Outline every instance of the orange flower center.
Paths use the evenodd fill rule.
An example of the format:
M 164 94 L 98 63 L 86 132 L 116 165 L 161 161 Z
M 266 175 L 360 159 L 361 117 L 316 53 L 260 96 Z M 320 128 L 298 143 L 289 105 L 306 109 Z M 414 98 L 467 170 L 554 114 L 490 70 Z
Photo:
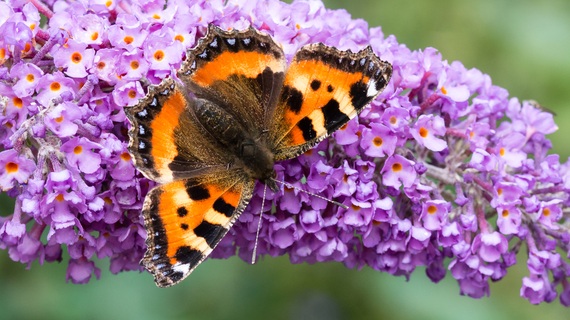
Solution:
M 157 19 L 161 19 L 161 18 L 158 14 L 154 14 L 153 17 L 153 18 L 159 20 Z
M 3 59 L 5 58 L 5 54 L 6 52 L 5 48 L 1 48 L 0 51 L 0 58 Z
M 446 96 L 447 92 L 447 91 L 443 85 L 441 89 L 441 90 L 443 94 L 445 94 Z
M 347 180 L 348 176 L 349 175 L 345 174 L 343 176 L 343 182 L 346 183 L 347 183 Z
M 101 61 L 97 63 L 97 68 L 101 70 L 102 69 L 104 69 L 106 65 L 105 62 Z
M 91 38 L 93 41 L 97 40 L 99 35 L 98 36 L 98 32 L 94 32 L 91 36 Z
M 125 161 L 130 161 L 131 159 L 131 157 L 129 153 L 127 152 L 123 152 L 121 155 L 121 159 Z
M 392 165 L 392 169 L 394 172 L 398 172 L 402 170 L 402 165 L 399 163 L 395 163 Z
M 54 83 L 51 83 L 50 87 L 51 91 L 59 91 L 61 89 L 61 85 L 57 82 L 52 82 Z
M 64 118 L 62 114 L 61 116 L 54 119 L 55 122 L 60 123 L 64 120 Z
M 360 209 L 360 207 L 353 204 L 351 205 L 352 209 L 352 210 L 357 211 L 361 210 Z
M 74 153 L 74 154 L 78 155 L 78 154 L 82 153 L 82 146 L 79 145 L 75 147 L 73 151 Z
M 543 211 L 543 215 L 546 217 L 550 215 L 550 209 L 548 208 L 544 208 Z
M 26 43 L 23 52 L 27 52 L 30 51 L 31 47 L 31 44 L 30 43 Z
M 160 61 L 164 59 L 164 52 L 160 50 L 159 50 L 155 52 L 154 57 L 155 60 Z
M 374 225 L 379 225 L 383 222 L 379 221 L 375 221 L 374 219 L 373 224 Z
M 60 202 L 62 202 L 64 200 L 64 196 L 61 194 L 59 194 L 55 199 Z
M 345 130 L 347 128 L 348 124 L 349 123 L 345 123 L 340 129 L 341 130 Z
M 140 66 L 138 61 L 134 60 L 132 61 L 131 61 L 130 65 L 133 70 L 135 70 L 139 68 L 139 66 Z
M 383 143 L 383 142 L 382 138 L 379 137 L 375 137 L 373 140 L 373 142 L 376 147 L 380 147 Z
M 361 132 L 362 131 L 357 131 L 356 134 L 360 139 L 362 134 Z
M 397 118 L 393 116 L 391 118 L 390 116 L 389 122 L 393 125 L 395 125 L 397 122 Z
M 33 74 L 29 74 L 26 76 L 26 80 L 30 82 L 33 82 L 35 80 L 35 76 Z
M 497 189 L 497 192 L 499 196 L 501 196 L 503 192 L 502 188 L 498 188 L 500 189 Z
M 510 212 L 508 211 L 510 210 L 505 209 L 504 211 L 503 209 L 502 215 L 504 218 L 508 217 Z
M 419 133 L 422 138 L 426 138 L 428 134 L 428 130 L 423 127 L 421 127 L 419 131 Z
M 437 210 L 436 206 L 432 205 L 430 205 L 427 209 L 427 210 L 429 214 L 433 214 L 437 212 Z
M 135 90 L 129 90 L 128 94 L 129 98 L 133 99 L 135 98 L 137 93 L 136 92 Z
M 77 52 L 76 52 L 72 54 L 71 57 L 72 62 L 73 62 L 77 64 L 81 62 L 82 58 L 81 54 Z
M 183 42 L 184 41 L 184 37 L 182 35 L 178 35 L 176 36 L 175 36 L 174 40 L 176 40 L 180 42 Z
M 7 128 L 12 128 L 13 127 L 12 123 L 8 122 L 5 123 L 5 124 Z
M 285 186 L 284 189 L 286 192 L 290 192 L 294 190 L 294 189 L 287 186 Z
M 113 203 L 112 199 L 108 197 L 104 197 L 104 199 L 102 199 L 106 202 L 104 203 L 111 204 Z
M 499 153 L 500 153 L 501 156 L 504 156 L 505 154 L 505 149 L 503 148 L 501 148 Z
M 308 156 L 311 156 L 313 151 L 314 150 L 310 149 L 308 150 L 304 153 L 304 154 Z
M 15 106 L 19 108 L 22 108 L 23 107 L 23 103 L 22 99 L 18 98 L 19 97 L 14 97 L 13 100 L 14 107 Z
M 7 173 L 14 173 L 18 171 L 19 165 L 13 162 L 8 162 L 5 167 Z
M 125 36 L 123 40 L 127 45 L 130 44 L 134 41 L 134 38 L 130 36 Z
M 368 165 L 364 165 L 362 168 L 362 169 L 364 172 L 368 172 L 369 168 L 369 166 Z

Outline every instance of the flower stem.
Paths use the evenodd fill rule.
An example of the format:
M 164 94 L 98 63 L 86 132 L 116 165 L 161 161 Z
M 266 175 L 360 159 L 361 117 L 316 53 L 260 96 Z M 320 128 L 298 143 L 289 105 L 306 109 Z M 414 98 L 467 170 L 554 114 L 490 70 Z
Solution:
M 54 14 L 48 6 L 41 1 L 39 0 L 30 0 L 30 1 L 38 10 L 38 11 L 44 15 L 49 19 L 51 19 L 51 18 Z

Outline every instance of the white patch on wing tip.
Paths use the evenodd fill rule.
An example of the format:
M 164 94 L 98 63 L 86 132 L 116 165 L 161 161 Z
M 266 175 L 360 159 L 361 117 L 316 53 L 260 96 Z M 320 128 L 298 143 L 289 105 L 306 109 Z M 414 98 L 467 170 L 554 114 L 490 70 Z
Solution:
M 190 268 L 190 264 L 182 264 L 178 262 L 179 263 L 175 263 L 172 267 L 172 269 L 176 271 L 176 272 L 180 272 L 184 274 L 188 273 Z
M 368 84 L 368 88 L 367 95 L 369 97 L 375 96 L 378 92 L 375 87 L 376 87 L 376 82 L 374 79 L 370 79 Z

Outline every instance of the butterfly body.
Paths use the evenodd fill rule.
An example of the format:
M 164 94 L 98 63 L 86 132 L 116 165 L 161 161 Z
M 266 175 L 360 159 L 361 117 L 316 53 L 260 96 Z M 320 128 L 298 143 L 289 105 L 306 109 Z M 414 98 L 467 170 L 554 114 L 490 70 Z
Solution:
M 243 169 L 250 178 L 261 182 L 268 185 L 273 191 L 277 192 L 277 187 L 276 183 L 268 179 L 277 177 L 274 168 L 274 156 L 266 147 L 265 141 L 262 137 L 263 133 L 259 136 L 255 137 L 242 128 L 238 121 L 229 113 L 215 104 L 208 101 L 204 101 L 197 104 L 196 114 L 198 119 L 207 131 L 235 156 L 235 162 L 228 164 L 228 169 Z
M 267 184 L 270 189 L 278 193 L 274 162 L 293 158 L 311 148 L 357 115 L 384 89 L 391 77 L 392 65 L 378 58 L 370 48 L 354 53 L 319 44 L 307 45 L 298 51 L 288 66 L 282 49 L 271 37 L 252 28 L 244 31 L 224 31 L 210 24 L 206 37 L 200 40 L 197 46 L 187 52 L 187 57 L 177 74 L 184 85 L 169 77 L 157 86 L 151 86 L 147 95 L 134 107 L 124 109 L 131 124 L 129 148 L 136 167 L 147 177 L 162 184 L 149 192 L 143 205 L 148 249 L 141 263 L 154 275 L 157 286 L 166 287 L 178 283 L 192 272 L 212 251 L 238 218 L 250 201 L 256 181 Z

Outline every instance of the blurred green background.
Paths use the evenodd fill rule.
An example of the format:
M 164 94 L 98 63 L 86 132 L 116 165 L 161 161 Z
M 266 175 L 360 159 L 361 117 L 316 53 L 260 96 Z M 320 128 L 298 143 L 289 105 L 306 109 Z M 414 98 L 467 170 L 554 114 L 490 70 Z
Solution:
M 528 274 L 524 256 L 519 254 L 519 264 L 511 268 L 505 279 L 491 285 L 491 297 L 478 300 L 460 296 L 458 285 L 449 273 L 440 284 L 431 284 L 422 267 L 413 274 L 410 281 L 366 268 L 360 271 L 346 269 L 341 263 L 291 265 L 287 257 L 265 259 L 252 266 L 236 258 L 207 261 L 182 283 L 170 289 L 160 289 L 155 286 L 151 275 L 131 272 L 112 275 L 108 270 L 108 261 L 96 262 L 103 271 L 102 279 L 85 285 L 65 284 L 66 263 L 39 266 L 36 262 L 29 271 L 24 265 L 11 261 L 6 251 L 0 251 L 0 319 L 278 319 L 570 319 L 570 311 L 558 302 L 534 306 L 518 296 L 522 278 Z M 476 67 L 491 76 L 494 84 L 508 89 L 511 95 L 524 99 L 534 99 L 557 113 L 555 119 L 561 130 L 549 136 L 563 162 L 570 154 L 568 142 L 570 115 L 570 34 L 570 2 L 566 0 L 519 1 L 493 0 L 466 1 L 438 0 L 411 0 L 389 1 L 367 0 L 326 0 L 327 8 L 345 8 L 355 18 L 364 18 L 371 27 L 382 25 L 385 35 L 394 34 L 400 42 L 412 49 L 436 47 L 448 61 L 459 60 L 468 68 Z M 3 194 L 0 200 L 0 215 L 8 215 L 14 206 Z

